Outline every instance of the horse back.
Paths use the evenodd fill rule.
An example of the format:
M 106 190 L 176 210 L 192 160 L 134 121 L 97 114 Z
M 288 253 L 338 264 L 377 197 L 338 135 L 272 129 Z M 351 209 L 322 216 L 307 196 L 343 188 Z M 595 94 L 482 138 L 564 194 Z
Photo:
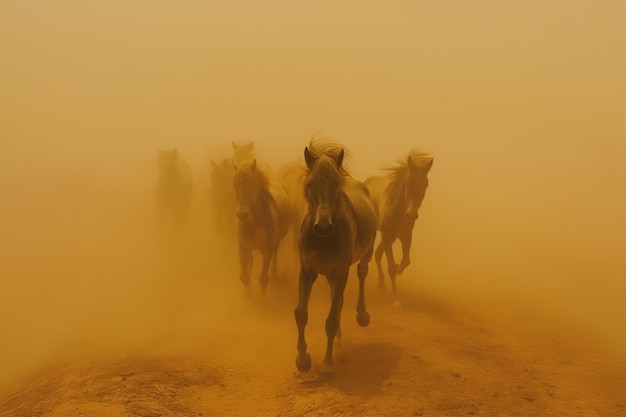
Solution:
M 370 193 L 365 184 L 359 181 L 349 178 L 346 184 L 345 190 L 348 197 L 353 215 L 356 232 L 353 261 L 359 260 L 373 247 L 376 235 L 377 227 L 377 218 L 375 210 L 370 197 Z
M 292 218 L 292 211 L 289 197 L 284 187 L 277 183 L 271 183 L 269 191 L 275 205 L 277 220 L 277 228 L 278 236 L 281 240 L 286 235 L 291 224 Z
M 388 180 L 383 176 L 372 176 L 367 178 L 364 182 L 365 186 L 368 188 L 370 195 L 370 199 L 374 208 L 377 220 L 381 218 L 381 208 L 383 200 L 384 192 L 388 184 Z

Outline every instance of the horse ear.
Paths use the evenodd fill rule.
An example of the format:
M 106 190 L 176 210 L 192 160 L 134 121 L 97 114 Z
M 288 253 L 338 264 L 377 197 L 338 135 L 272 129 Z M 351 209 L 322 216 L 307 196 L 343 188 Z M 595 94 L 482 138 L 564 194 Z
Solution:
M 341 168 L 343 160 L 344 160 L 344 149 L 342 148 L 337 157 L 335 161 L 338 168 Z
M 254 141 L 251 141 L 247 146 L 247 150 L 250 151 L 252 151 L 254 148 Z
M 315 159 L 312 153 L 307 146 L 304 150 L 305 161 L 306 163 L 308 168 L 311 168 L 313 164 Z
M 435 159 L 431 157 L 424 165 L 424 169 L 426 173 L 428 173 L 432 167 L 434 160 Z
M 232 146 L 234 150 L 237 150 L 239 146 L 233 141 L 231 142 L 232 144 Z
M 213 159 L 212 158 L 208 158 L 210 159 L 211 166 L 214 167 L 217 165 Z
M 176 146 L 173 150 L 173 154 L 176 158 L 178 155 L 178 150 Z
M 237 171 L 237 167 L 238 168 L 236 163 L 232 160 L 231 161 L 232 165 L 235 171 L 236 169 Z
M 252 170 L 256 170 L 257 166 L 257 163 L 256 158 L 254 158 L 251 163 L 251 166 Z
M 414 162 L 411 155 L 410 154 L 407 158 L 407 165 L 409 169 L 409 171 L 413 172 L 417 171 L 417 167 Z

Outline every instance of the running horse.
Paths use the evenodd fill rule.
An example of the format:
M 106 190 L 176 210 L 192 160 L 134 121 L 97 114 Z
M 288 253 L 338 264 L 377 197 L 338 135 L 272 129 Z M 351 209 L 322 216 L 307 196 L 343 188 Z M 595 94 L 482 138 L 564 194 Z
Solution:
M 265 293 L 269 278 L 269 268 L 272 261 L 272 274 L 277 275 L 277 253 L 280 242 L 287 234 L 291 221 L 291 212 L 288 197 L 283 187 L 270 180 L 269 176 L 257 163 L 256 158 L 251 161 L 242 163 L 236 166 L 233 182 L 236 195 L 237 205 L 236 212 L 240 267 L 240 279 L 246 289 L 251 289 L 250 276 L 253 260 L 253 251 L 258 250 L 262 252 L 263 262 L 259 280 L 263 293 Z
M 345 151 L 341 146 L 321 140 L 312 140 L 304 152 L 307 169 L 304 181 L 304 193 L 308 208 L 301 222 L 299 237 L 300 267 L 298 303 L 294 313 L 298 329 L 298 336 L 296 365 L 299 371 L 305 372 L 311 369 L 311 359 L 305 339 L 305 329 L 308 319 L 308 304 L 312 287 L 319 274 L 325 275 L 331 287 L 331 306 L 326 322 L 327 347 L 322 369 L 323 373 L 333 372 L 333 344 L 336 334 L 341 338 L 340 325 L 340 317 L 344 299 L 344 293 L 351 265 L 358 262 L 357 272 L 359 281 L 359 291 L 356 316 L 358 324 L 364 328 L 370 323 L 370 315 L 366 310 L 364 292 L 364 285 L 368 270 L 368 264 L 372 257 L 376 233 L 376 216 L 366 186 L 352 178 L 343 166 Z
M 236 232 L 236 200 L 235 191 L 233 188 L 233 182 L 235 171 L 235 165 L 247 161 L 254 159 L 254 142 L 250 142 L 245 144 L 238 144 L 232 141 L 233 153 L 231 158 L 224 158 L 217 162 L 210 158 L 211 170 L 210 178 L 211 182 L 210 195 L 210 199 L 212 206 L 215 225 L 215 230 L 222 241 L 233 239 Z
M 384 274 L 381 263 L 383 252 L 386 254 L 388 271 L 392 286 L 395 307 L 401 307 L 397 297 L 396 276 L 401 275 L 410 263 L 410 253 L 414 225 L 419 216 L 418 212 L 423 201 L 428 183 L 428 175 L 433 163 L 433 156 L 416 150 L 411 150 L 404 160 L 399 160 L 397 165 L 383 169 L 389 172 L 387 176 L 374 176 L 367 178 L 364 182 L 368 188 L 376 211 L 381 239 L 375 251 L 375 257 L 378 273 L 378 286 L 385 289 Z M 399 266 L 395 261 L 393 251 L 393 243 L 398 239 L 402 247 L 402 258 Z

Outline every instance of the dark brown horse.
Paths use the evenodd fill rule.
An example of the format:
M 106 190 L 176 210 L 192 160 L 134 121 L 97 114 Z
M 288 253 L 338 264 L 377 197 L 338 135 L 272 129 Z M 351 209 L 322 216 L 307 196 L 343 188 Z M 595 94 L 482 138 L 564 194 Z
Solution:
M 260 250 L 264 259 L 259 280 L 263 293 L 268 285 L 269 263 L 273 261 L 273 274 L 277 273 L 276 258 L 279 245 L 287 233 L 291 222 L 291 212 L 288 197 L 284 189 L 278 184 L 271 181 L 268 175 L 261 167 L 257 166 L 257 162 L 254 158 L 251 162 L 244 162 L 236 166 L 233 184 L 236 192 L 237 206 L 236 214 L 237 220 L 237 233 L 239 248 L 240 270 L 240 279 L 246 288 L 250 289 L 250 275 L 253 258 L 252 250 Z
M 395 307 L 401 307 L 397 297 L 396 276 L 401 274 L 410 263 L 410 252 L 414 225 L 419 215 L 418 211 L 421 206 L 428 184 L 428 175 L 433 163 L 432 156 L 412 149 L 404 160 L 399 160 L 396 166 L 385 168 L 390 173 L 386 176 L 374 176 L 367 178 L 364 182 L 369 189 L 378 220 L 378 228 L 381 238 L 375 252 L 375 259 L 378 271 L 379 287 L 385 288 L 384 275 L 381 263 L 382 253 L 386 254 L 389 275 L 392 285 Z M 396 239 L 400 240 L 402 247 L 402 259 L 399 265 L 395 263 L 392 245 Z
M 299 293 L 298 303 L 294 313 L 298 329 L 298 353 L 296 361 L 297 368 L 303 373 L 311 368 L 311 359 L 305 339 L 305 329 L 308 319 L 308 304 L 312 286 L 319 274 L 325 275 L 331 287 L 331 306 L 326 322 L 327 346 L 322 372 L 330 372 L 333 366 L 333 343 L 336 335 L 340 335 L 340 318 L 350 266 L 358 261 L 359 294 L 357 306 L 357 323 L 364 328 L 370 323 L 370 317 L 366 309 L 364 297 L 364 284 L 368 271 L 368 264 L 372 257 L 376 231 L 376 216 L 366 187 L 361 183 L 353 179 L 343 167 L 344 149 L 338 145 L 313 139 L 304 152 L 307 171 L 304 183 L 304 193 L 308 208 L 300 226 L 299 246 L 300 258 Z

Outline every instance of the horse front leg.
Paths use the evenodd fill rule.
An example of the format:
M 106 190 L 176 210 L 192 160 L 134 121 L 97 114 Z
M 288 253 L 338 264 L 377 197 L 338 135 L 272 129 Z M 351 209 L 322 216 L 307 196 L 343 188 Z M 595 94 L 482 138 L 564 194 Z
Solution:
M 307 345 L 305 339 L 305 328 L 308 321 L 308 304 L 313 283 L 317 278 L 318 274 L 312 271 L 306 270 L 301 264 L 299 278 L 299 290 L 298 303 L 294 311 L 294 314 L 298 330 L 298 341 L 297 346 L 298 354 L 296 360 L 297 369 L 302 372 L 306 372 L 310 370 L 311 366 L 311 357 L 307 350 Z
M 327 338 L 327 348 L 321 372 L 324 373 L 331 373 L 334 365 L 333 358 L 333 343 L 339 326 L 341 310 L 343 303 L 344 292 L 348 278 L 349 266 L 343 270 L 337 271 L 331 279 L 333 283 L 333 295 L 330 310 L 326 320 L 325 327 Z
M 394 301 L 394 307 L 402 307 L 398 300 L 397 295 L 396 279 L 397 271 L 397 266 L 395 262 L 392 245 L 389 244 L 385 246 L 385 252 L 387 260 L 388 267 L 388 271 L 390 278 L 392 286 L 393 295 Z
M 262 291 L 263 295 L 265 295 L 266 289 L 268 285 L 269 277 L 269 269 L 273 255 L 275 254 L 276 249 L 275 245 L 268 248 L 265 248 L 262 252 L 263 259 L 262 262 L 262 266 L 259 281 Z
M 400 265 L 397 266 L 397 274 L 401 275 L 406 268 L 410 265 L 410 251 L 412 243 L 412 232 L 413 228 L 412 225 L 408 231 L 400 236 L 399 237 L 400 242 L 402 247 L 402 257 Z
M 332 282 L 330 278 L 326 277 L 330 287 L 330 295 L 331 305 L 333 300 L 334 296 L 335 289 Z M 342 335 L 341 332 L 341 326 L 340 321 L 341 323 L 340 316 L 338 321 L 336 337 L 336 338 L 339 343 Z M 341 310 L 343 306 L 343 300 L 342 298 L 342 303 L 340 309 Z
M 250 269 L 251 271 L 253 257 L 252 256 L 251 250 L 247 248 L 240 244 L 239 247 L 240 273 L 240 279 L 244 286 L 246 290 L 250 290 L 251 285 L 250 280 Z
M 369 262 L 372 258 L 373 246 L 360 261 L 357 267 L 357 271 L 359 282 L 359 293 L 357 307 L 357 314 L 356 318 L 358 323 L 361 327 L 365 327 L 369 325 L 370 321 L 370 316 L 366 309 L 364 292 L 365 286 L 365 280 L 367 276 L 369 268 Z

